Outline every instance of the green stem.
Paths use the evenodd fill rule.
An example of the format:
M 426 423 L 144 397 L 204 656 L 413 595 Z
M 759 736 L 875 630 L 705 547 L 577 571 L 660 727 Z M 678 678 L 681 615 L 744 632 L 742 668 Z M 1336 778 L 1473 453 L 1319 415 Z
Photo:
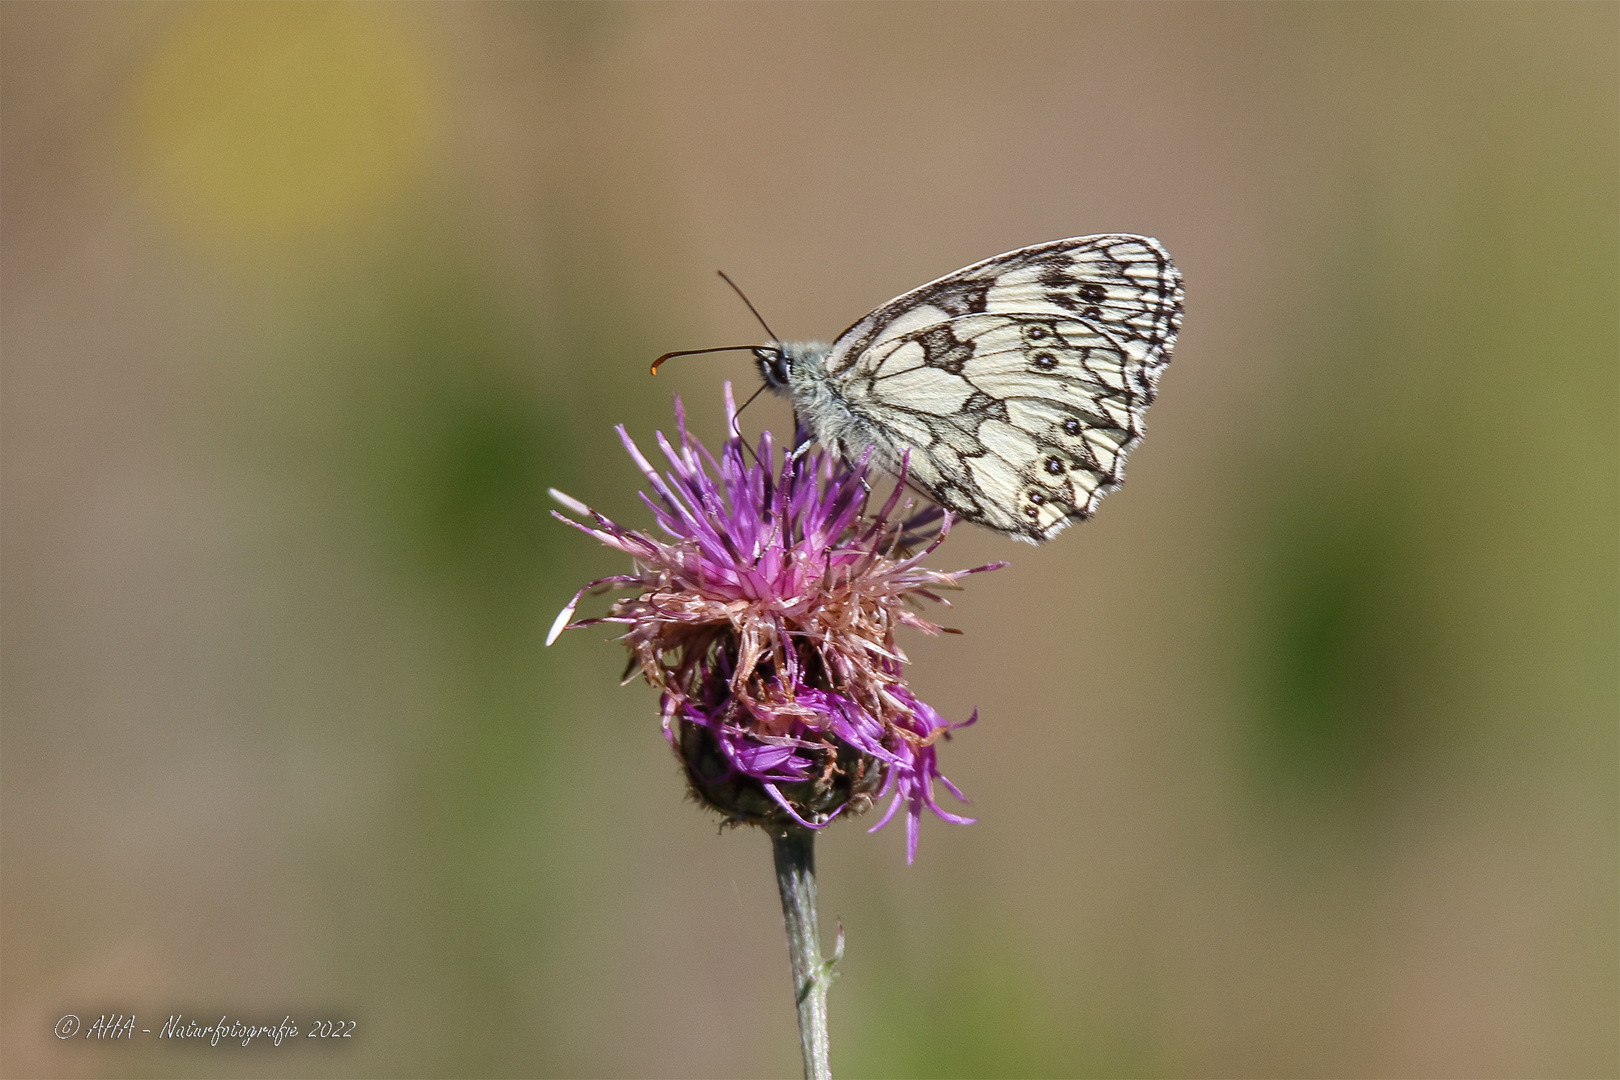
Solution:
M 799 1023 L 805 1080 L 831 1080 L 826 1001 L 827 990 L 836 975 L 834 968 L 843 955 L 843 934 L 840 926 L 833 959 L 825 960 L 821 955 L 816 910 L 816 887 L 814 857 L 814 832 L 794 825 L 772 835 L 774 863 L 783 909 Z

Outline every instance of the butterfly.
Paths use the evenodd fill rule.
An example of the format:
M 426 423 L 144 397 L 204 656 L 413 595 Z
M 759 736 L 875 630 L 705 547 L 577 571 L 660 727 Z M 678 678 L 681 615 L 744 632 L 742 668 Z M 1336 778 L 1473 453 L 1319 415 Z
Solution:
M 1180 274 L 1157 239 L 1129 234 L 1104 234 L 1051 241 L 991 257 L 902 294 L 861 319 L 828 344 L 775 342 L 750 348 L 767 387 L 790 398 L 800 422 L 819 443 L 852 462 L 869 453 L 872 464 L 908 480 L 955 516 L 1033 543 L 1049 540 L 1071 522 L 1090 518 L 1102 498 L 1123 484 L 1126 457 L 1144 435 L 1144 417 L 1177 338 L 1184 303 Z

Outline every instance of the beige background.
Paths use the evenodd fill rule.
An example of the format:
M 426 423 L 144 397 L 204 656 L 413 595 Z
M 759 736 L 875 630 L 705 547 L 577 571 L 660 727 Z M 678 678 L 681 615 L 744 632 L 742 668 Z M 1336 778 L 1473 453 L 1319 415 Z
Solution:
M 3 231 L 3 899 L 0 1064 L 7 1076 L 790 1075 L 798 1068 L 784 949 L 763 837 L 725 833 L 684 798 L 646 687 L 616 687 L 623 653 L 589 630 L 542 649 L 544 629 L 575 587 L 622 564 L 548 518 L 548 485 L 643 524 L 614 422 L 649 440 L 680 391 L 705 439 L 719 437 L 719 381 L 756 382 L 744 357 L 693 358 L 647 378 L 658 351 L 753 340 L 759 331 L 713 271 L 725 267 L 784 335 L 827 338 L 891 295 L 994 252 L 1070 234 L 1127 230 L 1160 236 L 1187 276 L 1187 322 L 1128 484 L 1092 522 L 1037 550 L 964 528 L 936 556 L 942 567 L 1011 558 L 1012 568 L 974 581 L 949 618 L 966 637 L 908 641 L 915 687 L 948 716 L 982 715 L 941 754 L 982 820 L 967 829 L 926 821 L 917 865 L 904 866 L 902 831 L 833 827 L 820 845 L 824 920 L 842 919 L 850 949 L 831 999 L 835 1069 L 846 1076 L 1612 1076 L 1617 1073 L 1616 654 L 1617 22 L 1613 5 L 6 5 L 0 9 L 0 227 Z M 358 1020 L 345 1045 L 208 1047 L 56 1040 L 56 1018 L 132 1011 L 154 1030 L 168 1015 Z M 782 431 L 787 410 L 771 402 L 746 418 Z

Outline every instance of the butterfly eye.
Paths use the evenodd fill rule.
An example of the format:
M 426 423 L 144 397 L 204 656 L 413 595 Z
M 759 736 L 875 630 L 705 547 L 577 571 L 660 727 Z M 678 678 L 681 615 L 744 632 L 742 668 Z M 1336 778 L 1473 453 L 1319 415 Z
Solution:
M 1078 293 L 1081 299 L 1089 303 L 1097 303 L 1103 301 L 1106 297 L 1106 290 L 1099 284 L 1092 282 L 1087 282 L 1078 288 Z
M 790 361 L 785 350 L 777 346 L 753 347 L 752 352 L 762 377 L 769 387 L 783 387 L 789 384 Z
M 1028 497 L 1030 502 L 1037 505 L 1043 504 L 1046 498 L 1044 494 L 1038 491 L 1034 491 L 1029 493 Z
M 1033 340 L 1039 340 L 1045 338 L 1049 332 L 1047 328 L 1043 326 L 1036 325 L 1029 328 L 1027 332 L 1029 338 Z
M 1034 355 L 1032 359 L 1035 366 L 1044 370 L 1050 370 L 1056 367 L 1058 364 L 1057 358 L 1052 354 L 1048 352 L 1042 352 Z
M 1071 436 L 1077 436 L 1081 433 L 1082 427 L 1080 421 L 1076 418 L 1071 417 L 1065 420 L 1062 426 L 1064 431 Z
M 1056 457 L 1049 457 L 1046 461 L 1045 466 L 1048 473 L 1054 475 L 1059 475 L 1065 470 L 1062 461 Z

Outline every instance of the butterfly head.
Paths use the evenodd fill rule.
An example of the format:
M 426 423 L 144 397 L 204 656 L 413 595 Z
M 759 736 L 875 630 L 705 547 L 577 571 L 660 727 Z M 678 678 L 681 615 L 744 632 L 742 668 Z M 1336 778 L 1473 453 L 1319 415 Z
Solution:
M 818 342 L 771 342 L 765 345 L 752 347 L 751 351 L 764 383 L 774 391 L 789 394 L 797 399 L 808 387 L 825 382 L 823 360 L 828 351 L 828 345 Z

